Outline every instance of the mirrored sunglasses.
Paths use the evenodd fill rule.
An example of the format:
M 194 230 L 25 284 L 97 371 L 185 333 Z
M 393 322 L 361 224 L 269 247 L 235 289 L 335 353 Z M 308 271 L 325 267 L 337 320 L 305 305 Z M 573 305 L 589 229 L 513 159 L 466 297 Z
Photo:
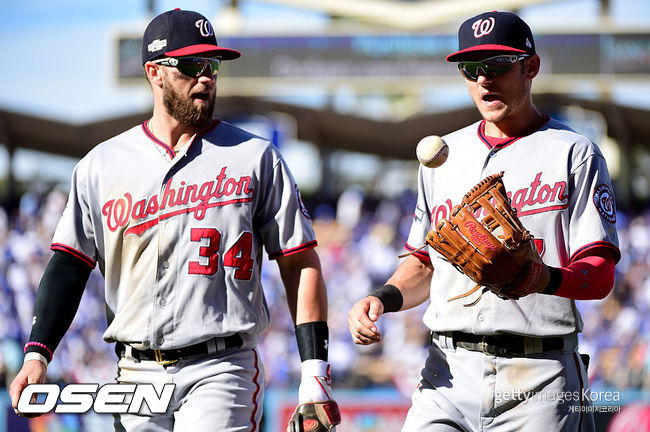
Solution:
M 480 72 L 489 77 L 501 75 L 509 71 L 514 63 L 515 63 L 528 57 L 524 55 L 499 55 L 479 61 L 464 61 L 458 62 L 458 67 L 463 76 L 469 80 L 474 81 L 478 80 L 479 74 Z
M 213 58 L 201 57 L 181 57 L 177 58 L 166 58 L 155 60 L 152 62 L 166 66 L 174 67 L 183 74 L 190 77 L 198 77 L 204 74 L 207 68 L 212 76 L 217 75 L 221 61 L 221 58 L 211 57 Z

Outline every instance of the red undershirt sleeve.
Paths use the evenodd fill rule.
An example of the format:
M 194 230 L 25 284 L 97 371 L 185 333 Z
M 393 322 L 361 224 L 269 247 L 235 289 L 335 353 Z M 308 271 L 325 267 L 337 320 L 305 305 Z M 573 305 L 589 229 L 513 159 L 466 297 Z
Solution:
M 611 291 L 614 285 L 615 273 L 615 259 L 612 253 L 606 249 L 594 249 L 590 254 L 575 261 L 568 266 L 559 268 L 562 276 L 561 281 L 554 295 L 579 300 L 584 300 L 601 299 L 607 296 Z

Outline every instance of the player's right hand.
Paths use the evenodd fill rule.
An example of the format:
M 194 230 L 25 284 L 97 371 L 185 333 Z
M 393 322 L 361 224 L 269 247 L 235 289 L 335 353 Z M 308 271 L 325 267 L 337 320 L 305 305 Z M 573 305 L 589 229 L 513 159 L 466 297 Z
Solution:
M 348 325 L 353 340 L 355 344 L 366 345 L 381 342 L 381 333 L 379 332 L 375 323 L 384 312 L 384 307 L 379 298 L 372 296 L 368 296 L 358 301 L 351 309 L 348 316 Z
M 36 417 L 42 414 L 24 414 L 19 412 L 17 408 L 19 399 L 25 387 L 29 384 L 41 384 L 45 382 L 47 369 L 46 365 L 42 362 L 38 360 L 29 360 L 24 363 L 21 369 L 10 385 L 9 392 L 14 411 L 17 415 L 25 417 Z

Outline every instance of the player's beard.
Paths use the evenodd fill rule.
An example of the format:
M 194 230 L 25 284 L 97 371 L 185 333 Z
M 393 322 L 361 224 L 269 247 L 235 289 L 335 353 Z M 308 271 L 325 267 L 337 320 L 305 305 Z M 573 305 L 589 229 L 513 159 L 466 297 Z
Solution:
M 210 92 L 208 96 L 208 103 L 197 106 L 193 103 L 192 97 L 182 97 L 170 84 L 164 86 L 163 91 L 163 103 L 165 108 L 170 115 L 181 124 L 194 127 L 199 127 L 208 123 L 212 118 L 215 104 L 216 92 Z

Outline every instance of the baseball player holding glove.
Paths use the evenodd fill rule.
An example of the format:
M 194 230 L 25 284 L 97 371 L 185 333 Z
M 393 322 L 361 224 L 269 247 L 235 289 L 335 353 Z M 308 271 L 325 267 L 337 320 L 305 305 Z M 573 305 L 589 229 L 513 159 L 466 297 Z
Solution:
M 443 137 L 449 146 L 448 162 L 436 169 L 420 166 L 417 205 L 406 247 L 411 252 L 385 284 L 354 305 L 347 320 L 354 343 L 366 345 L 382 341 L 376 322 L 382 313 L 410 309 L 430 299 L 423 321 L 431 330 L 429 354 L 402 431 L 594 431 L 594 422 L 590 410 L 586 358 L 578 354 L 578 335 L 583 325 L 574 300 L 603 299 L 613 288 L 615 264 L 620 258 L 616 228 L 615 202 L 606 163 L 597 146 L 562 123 L 539 112 L 531 101 L 531 82 L 541 68 L 531 30 L 517 15 L 507 12 L 486 12 L 465 20 L 458 30 L 459 50 L 446 58 L 456 63 L 483 120 Z
M 117 382 L 130 383 L 176 384 L 167 413 L 153 415 L 145 405 L 137 414 L 114 414 L 116 431 L 259 431 L 264 390 L 264 372 L 256 347 L 260 333 L 269 326 L 269 316 L 260 281 L 263 250 L 278 264 L 285 287 L 303 365 L 299 399 L 301 418 L 293 423 L 300 427 L 315 420 L 329 427 L 338 421 L 338 409 L 330 391 L 328 353 L 327 297 L 311 221 L 301 201 L 298 188 L 281 156 L 270 142 L 212 117 L 220 62 L 241 57 L 238 51 L 218 46 L 212 25 L 199 13 L 175 9 L 155 17 L 143 33 L 142 58 L 145 74 L 154 94 L 153 116 L 143 123 L 97 146 L 75 166 L 68 203 L 56 230 L 51 248 L 54 252 L 42 278 L 37 295 L 33 325 L 23 367 L 11 385 L 10 393 L 15 412 L 21 392 L 29 383 L 44 383 L 48 362 L 74 317 L 90 271 L 97 265 L 105 278 L 105 296 L 108 326 L 103 339 L 114 343 L 119 360 Z

